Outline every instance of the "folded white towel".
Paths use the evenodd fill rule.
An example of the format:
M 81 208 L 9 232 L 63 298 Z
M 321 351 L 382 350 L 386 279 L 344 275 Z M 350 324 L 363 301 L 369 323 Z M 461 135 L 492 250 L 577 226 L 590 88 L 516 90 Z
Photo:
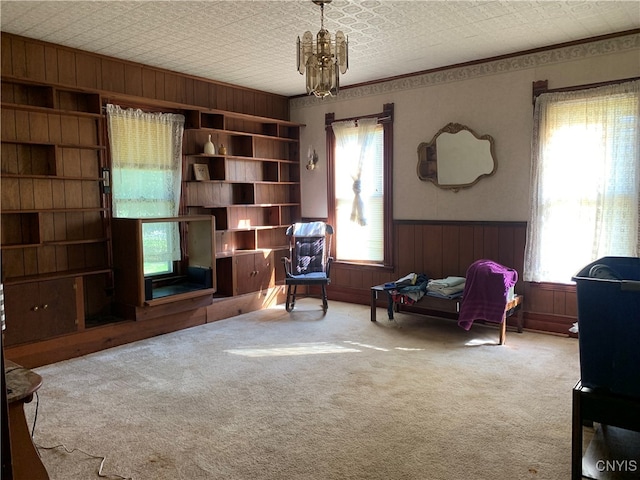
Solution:
M 435 279 L 429 281 L 428 286 L 448 287 L 452 287 L 457 285 L 464 284 L 465 280 L 465 277 L 449 276 L 442 279 Z
M 464 290 L 465 283 L 463 283 L 449 287 L 445 286 L 436 285 L 429 287 L 427 287 L 427 291 L 432 292 L 436 292 L 443 295 L 452 295 L 458 293 L 465 291 Z

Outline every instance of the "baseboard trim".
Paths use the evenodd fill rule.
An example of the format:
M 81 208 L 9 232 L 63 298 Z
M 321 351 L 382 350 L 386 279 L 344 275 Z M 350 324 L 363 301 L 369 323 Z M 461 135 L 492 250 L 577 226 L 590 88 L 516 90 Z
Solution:
M 235 297 L 214 298 L 212 304 L 183 312 L 173 312 L 162 317 L 148 318 L 143 321 L 127 320 L 115 323 L 93 327 L 70 334 L 32 343 L 13 346 L 4 348 L 5 357 L 27 368 L 34 368 L 85 355 L 117 346 L 192 327 L 272 306 L 284 302 L 284 288 L 280 286 L 261 291 Z

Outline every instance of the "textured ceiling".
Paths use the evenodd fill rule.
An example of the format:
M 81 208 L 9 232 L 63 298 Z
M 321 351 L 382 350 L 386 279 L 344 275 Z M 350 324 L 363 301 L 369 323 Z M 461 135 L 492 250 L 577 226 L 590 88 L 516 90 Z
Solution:
M 296 38 L 308 29 L 315 35 L 320 27 L 320 8 L 308 0 L 158 1 L 11 1 L 1 0 L 0 15 L 2 31 L 193 75 L 289 96 L 305 94 L 304 79 L 296 70 Z M 325 27 L 333 34 L 340 29 L 348 36 L 350 70 L 341 77 L 341 85 L 345 86 L 607 34 L 640 28 L 640 1 L 454 1 L 334 0 L 325 9 Z

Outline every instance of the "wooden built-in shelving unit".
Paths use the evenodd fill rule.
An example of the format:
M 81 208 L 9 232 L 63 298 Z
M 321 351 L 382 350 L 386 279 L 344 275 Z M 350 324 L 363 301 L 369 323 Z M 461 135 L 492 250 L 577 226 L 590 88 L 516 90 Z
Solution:
M 286 245 L 285 228 L 300 218 L 299 125 L 288 121 L 288 98 L 185 75 L 2 32 L 1 127 L 1 230 L 2 281 L 5 286 L 7 327 L 4 343 L 10 359 L 29 367 L 237 314 L 246 309 L 261 308 L 274 298 L 275 287 L 283 276 L 279 271 L 279 257 Z M 122 288 L 118 288 L 115 243 L 110 196 L 103 177 L 110 167 L 104 106 L 109 102 L 126 107 L 181 113 L 186 119 L 183 147 L 183 191 L 180 215 L 184 217 L 210 217 L 214 223 L 212 269 L 215 288 L 196 298 L 181 296 L 145 300 L 121 298 Z M 209 134 L 216 143 L 216 151 L 224 143 L 227 153 L 205 156 L 203 146 Z M 195 181 L 192 169 L 194 163 L 206 164 L 209 181 Z
M 218 260 L 219 295 L 231 296 L 272 287 L 283 277 L 277 270 L 275 259 L 287 249 L 286 228 L 300 218 L 299 138 L 301 125 L 285 121 L 253 116 L 215 111 L 193 111 L 188 113 L 183 146 L 184 153 L 185 205 L 187 214 L 210 214 L 216 218 L 216 256 Z M 207 165 L 209 180 L 195 180 L 193 164 Z M 204 146 L 210 136 L 218 153 L 223 145 L 227 151 L 223 154 L 203 154 Z M 230 277 L 233 282 L 225 282 Z
M 5 344 L 10 345 L 68 333 L 84 328 L 85 317 L 102 310 L 107 298 L 87 303 L 82 297 L 84 277 L 102 275 L 101 284 L 108 286 L 111 272 L 108 229 L 109 207 L 102 193 L 100 173 L 105 164 L 100 94 L 3 77 L 2 81 L 1 204 L 2 279 L 6 287 L 8 327 Z

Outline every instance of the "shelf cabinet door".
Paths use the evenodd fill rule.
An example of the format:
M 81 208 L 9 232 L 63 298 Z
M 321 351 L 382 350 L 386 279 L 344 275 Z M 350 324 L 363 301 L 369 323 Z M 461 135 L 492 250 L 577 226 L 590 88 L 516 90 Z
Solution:
M 281 248 L 273 251 L 272 254 L 274 269 L 274 284 L 284 284 L 286 275 L 285 274 L 285 268 L 283 264 L 282 257 L 289 257 L 289 250 L 285 248 Z
M 234 273 L 236 277 L 236 294 L 238 295 L 258 290 L 257 288 L 256 273 L 254 254 L 242 254 L 236 256 L 235 260 L 236 268 Z
M 254 255 L 254 262 L 256 269 L 256 275 L 257 289 L 253 291 L 263 290 L 275 286 L 275 273 L 273 260 L 274 256 L 273 252 L 266 253 L 259 252 Z
M 275 285 L 275 274 L 273 262 L 273 252 L 266 253 L 260 252 L 250 254 L 241 254 L 236 256 L 236 267 L 235 271 L 236 279 L 236 295 L 260 291 Z
M 5 345 L 11 345 L 40 340 L 76 331 L 79 314 L 77 310 L 77 297 L 76 278 L 61 278 L 61 279 L 5 286 L 5 310 L 6 318 Z

